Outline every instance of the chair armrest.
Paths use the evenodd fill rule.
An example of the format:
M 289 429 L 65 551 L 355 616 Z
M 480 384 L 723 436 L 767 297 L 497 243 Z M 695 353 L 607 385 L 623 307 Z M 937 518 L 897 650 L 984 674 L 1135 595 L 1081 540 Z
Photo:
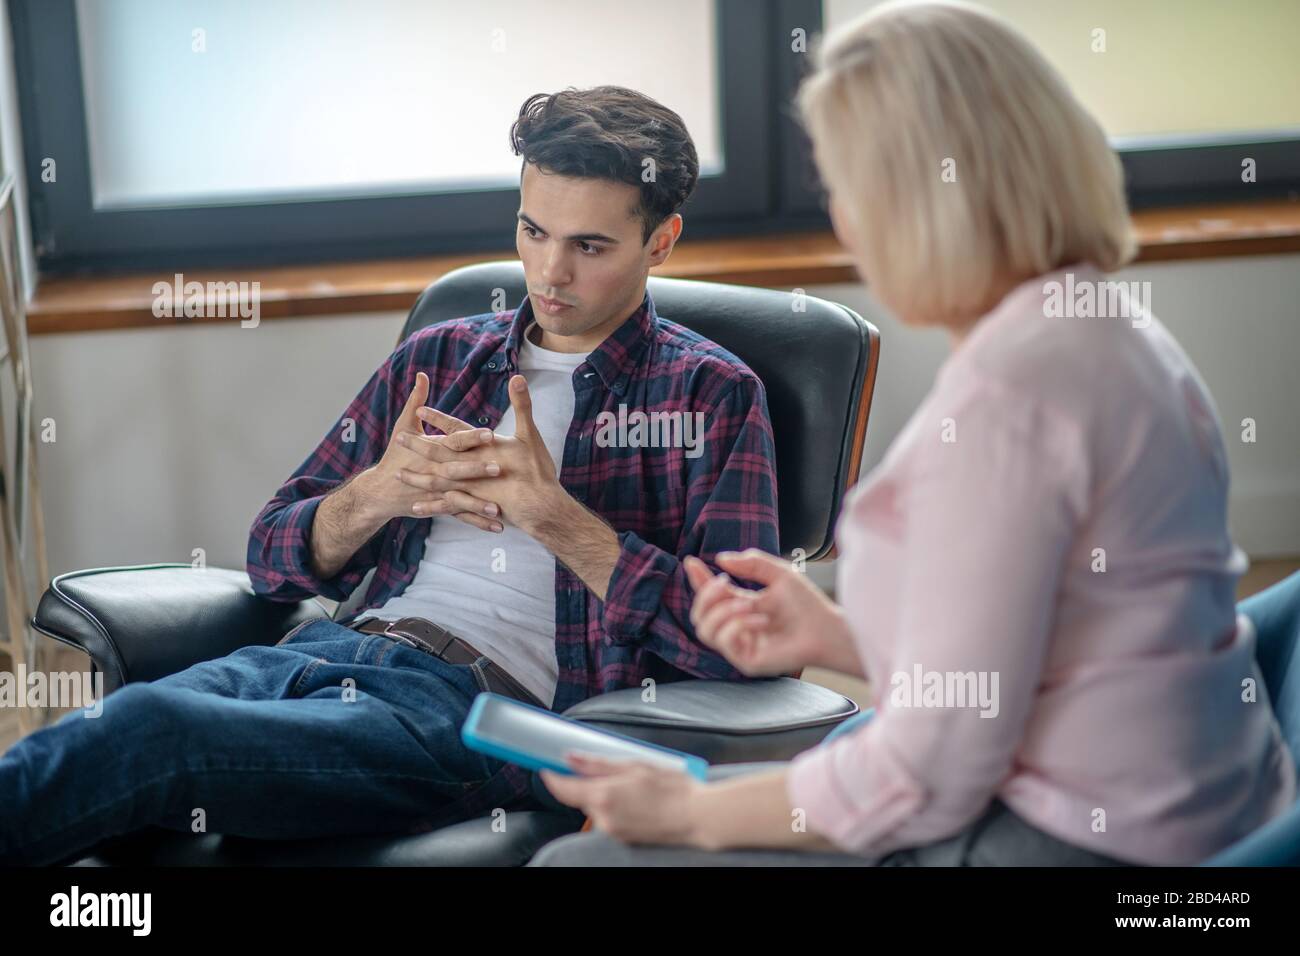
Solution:
M 288 603 L 274 602 L 255 594 L 246 572 L 215 568 L 200 568 L 178 563 L 88 569 L 57 575 L 41 598 L 31 623 L 40 633 L 88 652 L 95 669 L 103 673 L 106 694 L 131 681 L 151 681 L 250 644 L 272 644 L 301 622 L 330 615 L 314 600 Z
M 787 760 L 818 743 L 840 723 L 860 712 L 857 703 L 827 688 L 790 677 L 746 681 L 690 680 L 655 685 L 655 701 L 646 701 L 640 688 L 625 689 L 585 700 L 569 708 L 564 715 L 598 727 L 700 756 L 712 764 Z
M 857 703 L 825 687 L 789 677 L 738 682 L 692 679 L 656 685 L 654 702 L 644 700 L 641 688 L 630 688 L 587 699 L 567 709 L 563 715 L 620 734 L 699 756 L 710 762 L 709 781 L 779 766 L 819 743 L 838 725 L 860 712 Z M 544 807 L 569 810 L 554 798 L 534 771 L 530 780 L 532 794 Z

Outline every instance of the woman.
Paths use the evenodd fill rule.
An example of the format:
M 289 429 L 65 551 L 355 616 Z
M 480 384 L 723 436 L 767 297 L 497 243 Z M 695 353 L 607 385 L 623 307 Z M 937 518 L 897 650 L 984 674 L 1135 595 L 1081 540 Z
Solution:
M 587 813 L 597 830 L 553 842 L 535 863 L 743 865 L 757 863 L 1194 864 L 1251 832 L 1294 801 L 1296 773 L 1255 666 L 1250 623 L 1234 614 L 1234 585 L 1245 564 L 1226 531 L 1226 456 L 1212 403 L 1195 368 L 1145 304 L 1102 276 L 1126 263 L 1134 251 L 1119 165 L 1100 128 L 1031 45 L 1001 20 L 970 6 L 926 3 L 879 7 L 828 38 L 798 100 L 830 198 L 833 227 L 882 304 L 910 324 L 943 326 L 954 344 L 930 392 L 877 469 L 848 496 L 837 532 L 839 609 L 782 561 L 757 553 L 718 555 L 722 576 L 690 558 L 695 632 L 748 675 L 780 675 L 811 664 L 869 678 L 876 696 L 877 715 L 777 768 L 702 784 L 665 769 L 574 759 L 579 776 L 543 775 L 556 798 Z M 763 585 L 759 591 L 736 587 L 729 575 Z

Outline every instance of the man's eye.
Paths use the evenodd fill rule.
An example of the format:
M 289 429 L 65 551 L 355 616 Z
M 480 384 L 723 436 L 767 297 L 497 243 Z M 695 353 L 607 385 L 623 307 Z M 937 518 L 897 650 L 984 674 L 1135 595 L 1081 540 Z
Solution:
M 530 238 L 537 238 L 537 230 L 533 227 L 526 225 L 522 226 L 527 235 L 528 234 Z
M 595 255 L 599 255 L 602 250 L 598 247 L 594 246 L 590 243 L 586 242 L 581 242 L 577 244 L 581 250 L 586 254 Z

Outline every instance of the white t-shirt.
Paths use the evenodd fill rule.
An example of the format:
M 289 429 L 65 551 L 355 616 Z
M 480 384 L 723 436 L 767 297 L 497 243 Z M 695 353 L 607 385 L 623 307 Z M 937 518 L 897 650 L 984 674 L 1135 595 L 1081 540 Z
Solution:
M 449 516 L 434 516 L 417 575 L 402 593 L 389 599 L 382 607 L 365 611 L 359 616 L 393 620 L 414 615 L 438 623 L 486 654 L 549 706 L 553 700 L 559 675 L 555 652 L 555 558 L 543 546 L 507 522 L 501 534 L 482 531 Z M 576 406 L 572 375 L 589 354 L 563 353 L 540 348 L 530 340 L 535 323 L 525 333 L 519 352 L 519 370 L 528 382 L 535 422 L 559 473 L 565 441 Z M 508 435 L 515 433 L 514 408 L 507 409 L 496 431 Z

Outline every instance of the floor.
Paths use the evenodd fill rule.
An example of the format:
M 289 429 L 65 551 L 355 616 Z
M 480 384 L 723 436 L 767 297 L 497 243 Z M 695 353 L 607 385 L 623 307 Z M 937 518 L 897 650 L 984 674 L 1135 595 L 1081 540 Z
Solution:
M 1238 598 L 1243 598 L 1267 587 L 1300 569 L 1300 558 L 1260 560 L 1253 562 L 1250 571 L 1239 581 Z M 866 682 L 834 672 L 815 668 L 807 668 L 802 675 L 803 679 L 835 690 L 865 707 L 870 699 L 870 688 Z M 88 669 L 88 659 L 84 653 L 64 645 L 46 642 L 46 658 L 43 665 L 47 672 L 67 671 L 82 672 Z M 17 708 L 0 707 L 0 754 L 20 738 Z M 12 671 L 12 666 L 6 654 L 0 654 L 0 670 Z M 68 709 L 58 709 L 51 712 L 50 721 L 55 719 Z

